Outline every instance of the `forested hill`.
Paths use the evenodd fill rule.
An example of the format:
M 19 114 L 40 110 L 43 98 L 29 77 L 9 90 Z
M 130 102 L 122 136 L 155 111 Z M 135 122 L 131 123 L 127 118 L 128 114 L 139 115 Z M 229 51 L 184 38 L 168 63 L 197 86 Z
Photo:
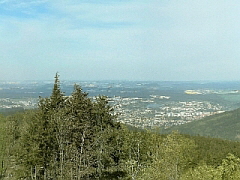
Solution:
M 50 97 L 41 98 L 37 109 L 19 113 L 8 116 L 0 116 L 0 179 L 8 179 L 15 180 L 24 179 L 45 180 L 49 179 L 56 180 L 115 180 L 119 179 L 126 180 L 163 180 L 171 179 L 178 180 L 229 179 L 240 179 L 240 143 L 226 140 L 196 136 L 182 135 L 177 132 L 173 132 L 169 134 L 161 135 L 154 132 L 130 130 L 122 124 L 116 122 L 116 115 L 113 108 L 109 105 L 106 97 L 100 96 L 93 99 L 88 97 L 87 93 L 83 92 L 79 85 L 75 85 L 71 96 L 66 96 L 61 92 L 58 74 L 55 78 L 55 83 Z
M 223 113 L 206 117 L 200 120 L 193 121 L 189 123 L 177 126 L 174 126 L 170 128 L 166 129 L 161 132 L 165 133 L 168 133 L 174 130 L 176 130 L 184 134 L 197 135 L 213 137 L 231 140 L 235 140 L 239 141 L 240 139 L 240 109 L 235 109 L 237 110 L 230 111 Z

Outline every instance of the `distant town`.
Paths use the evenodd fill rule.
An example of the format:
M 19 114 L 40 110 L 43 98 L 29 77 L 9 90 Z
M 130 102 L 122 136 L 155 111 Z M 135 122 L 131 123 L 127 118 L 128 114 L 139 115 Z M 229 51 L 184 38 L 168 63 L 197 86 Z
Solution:
M 207 101 L 201 102 L 193 101 L 185 102 L 187 101 L 175 102 L 170 101 L 170 102 L 163 106 L 159 106 L 156 102 L 160 99 L 170 99 L 170 96 L 162 96 L 152 95 L 148 98 L 123 98 L 119 96 L 111 98 L 109 98 L 109 101 L 114 108 L 115 112 L 118 116 L 117 120 L 122 123 L 131 125 L 140 128 L 150 127 L 152 128 L 160 126 L 168 127 L 174 125 L 178 125 L 193 121 L 194 120 L 200 119 L 206 116 L 224 112 L 224 107 L 218 104 L 213 104 Z M 31 98 L 31 99 L 20 100 L 16 100 L 8 98 L 2 98 L 0 101 L 0 109 L 7 111 L 14 110 L 23 110 L 36 108 L 38 99 Z
M 193 121 L 193 120 L 197 120 L 210 115 L 221 113 L 225 112 L 224 107 L 218 104 L 214 104 L 206 101 L 200 102 L 202 101 L 192 101 L 170 102 L 163 106 L 159 106 L 155 103 L 158 98 L 164 98 L 168 99 L 171 97 L 166 97 L 162 96 L 158 97 L 157 96 L 153 96 L 148 99 L 140 98 L 124 98 L 118 97 L 110 98 L 110 102 L 115 103 L 115 111 L 119 114 L 118 119 L 120 122 L 134 126 L 140 128 L 144 128 L 148 127 L 153 128 L 162 126 L 166 128 L 173 125 L 178 125 Z
M 221 89 L 214 84 L 214 87 L 209 87 L 211 84 L 204 85 L 201 89 L 199 84 L 193 83 L 193 84 L 166 82 L 130 82 L 80 82 L 84 91 L 88 92 L 91 98 L 100 94 L 105 95 L 108 97 L 110 105 L 114 107 L 114 113 L 117 114 L 117 121 L 140 128 L 153 128 L 162 127 L 166 128 L 175 125 L 179 125 L 203 118 L 204 117 L 220 113 L 236 108 L 240 99 L 240 94 L 238 90 L 234 90 L 235 87 L 225 89 Z M 29 83 L 23 82 L 25 83 L 0 83 L 0 112 L 4 113 L 5 112 L 18 111 L 36 108 L 38 106 L 39 96 L 45 97 L 51 95 L 52 83 L 48 82 Z M 68 95 L 72 88 L 72 82 L 65 81 L 62 85 Z M 189 86 L 196 89 L 189 90 Z

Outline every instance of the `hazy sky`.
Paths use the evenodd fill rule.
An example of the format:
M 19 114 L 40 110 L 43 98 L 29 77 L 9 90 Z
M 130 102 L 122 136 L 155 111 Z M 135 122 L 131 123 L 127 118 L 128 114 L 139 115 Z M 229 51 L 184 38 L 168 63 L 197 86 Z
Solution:
M 56 72 L 60 73 L 61 79 L 70 80 L 188 80 L 240 80 L 240 0 L 235 0 L 0 0 L 0 80 L 52 80 Z

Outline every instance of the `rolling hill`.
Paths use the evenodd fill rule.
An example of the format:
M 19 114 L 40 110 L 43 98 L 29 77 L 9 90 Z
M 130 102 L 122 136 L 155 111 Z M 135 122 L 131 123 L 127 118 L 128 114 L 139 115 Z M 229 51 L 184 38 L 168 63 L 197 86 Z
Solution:
M 174 126 L 164 130 L 162 130 L 162 133 L 169 133 L 172 131 L 176 130 L 183 134 L 197 135 L 206 136 L 225 139 L 237 141 L 240 141 L 240 108 L 235 110 L 226 112 L 219 114 L 203 118 L 204 119 L 194 121 L 189 123 L 177 126 Z

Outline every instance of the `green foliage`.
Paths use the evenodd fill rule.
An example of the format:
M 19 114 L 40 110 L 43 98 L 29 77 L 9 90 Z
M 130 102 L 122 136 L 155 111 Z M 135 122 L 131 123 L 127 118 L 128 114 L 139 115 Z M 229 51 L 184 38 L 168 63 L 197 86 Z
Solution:
M 182 135 L 177 132 L 161 135 L 155 132 L 141 131 L 127 127 L 116 122 L 116 117 L 112 108 L 109 104 L 106 97 L 100 96 L 93 99 L 88 97 L 87 93 L 83 92 L 80 86 L 75 85 L 71 96 L 66 96 L 61 92 L 59 78 L 58 74 L 56 74 L 52 93 L 50 97 L 46 98 L 40 98 L 38 109 L 15 114 L 7 117 L 0 116 L 1 128 L 1 142 L 0 146 L 1 150 L 0 158 L 4 165 L 0 170 L 8 179 L 33 179 L 37 180 L 52 179 L 56 180 L 81 179 L 112 179 L 139 179 L 143 180 L 148 179 L 162 179 L 166 180 L 189 179 L 240 179 L 240 143 L 220 139 L 186 135 Z M 221 115 L 215 117 L 221 117 Z
M 194 164 L 198 164 L 200 161 L 204 161 L 205 162 L 209 165 L 216 166 L 220 164 L 221 164 L 222 159 L 224 159 L 227 155 L 229 153 L 235 154 L 236 156 L 240 157 L 240 143 L 227 140 L 220 139 L 216 138 L 205 137 L 197 136 L 191 136 L 187 135 L 185 136 L 193 140 L 197 146 L 196 151 L 197 156 L 195 159 L 195 160 Z
M 232 154 L 228 154 L 226 158 L 222 160 L 222 162 L 220 166 L 215 167 L 210 165 L 202 164 L 197 167 L 193 169 L 189 169 L 181 178 L 181 180 L 195 179 L 198 180 L 220 180 L 218 179 L 227 180 L 235 180 L 240 178 L 240 159 L 235 156 Z
M 138 177 L 142 174 L 142 169 L 143 169 L 149 166 L 153 161 L 154 155 L 158 152 L 160 147 L 160 143 L 162 142 L 162 137 L 158 134 L 153 133 L 149 132 L 141 132 L 127 131 L 126 133 L 125 131 L 124 142 L 124 154 L 126 155 L 124 167 L 128 175 L 133 179 L 137 178 Z
M 121 148 L 122 140 L 119 135 L 121 134 L 122 128 L 119 123 L 114 121 L 115 117 L 111 108 L 108 104 L 107 98 L 102 96 L 97 97 L 94 101 L 87 97 L 87 93 L 82 92 L 82 89 L 77 85 L 74 86 L 74 90 L 71 96 L 67 97 L 61 92 L 60 87 L 59 76 L 56 74 L 52 95 L 48 98 L 41 98 L 39 102 L 39 108 L 31 114 L 24 114 L 20 122 L 17 117 L 13 117 L 14 121 L 12 121 L 11 131 L 12 138 L 18 143 L 14 143 L 14 148 L 18 147 L 21 151 L 15 152 L 14 156 L 17 161 L 17 167 L 15 173 L 17 178 L 44 179 L 73 179 L 77 177 L 81 179 L 97 179 L 114 175 L 119 176 L 124 175 L 120 167 L 122 159 L 121 152 Z
M 236 110 L 231 111 L 211 116 L 204 118 L 200 120 L 193 121 L 189 123 L 177 126 L 174 126 L 168 129 L 161 131 L 165 133 L 170 133 L 171 131 L 176 130 L 184 134 L 197 135 L 206 136 L 225 139 L 239 141 L 240 139 L 240 109 L 236 109 Z
M 164 138 L 162 142 L 159 146 L 158 150 L 154 155 L 153 162 L 146 168 L 142 170 L 143 172 L 138 179 L 168 179 L 175 180 L 179 179 L 182 173 L 186 170 L 188 166 L 193 160 L 192 152 L 195 150 L 196 146 L 193 140 L 184 137 L 176 132 L 170 134 L 165 138 Z
M 94 101 L 90 100 L 85 93 L 74 93 L 82 91 L 77 85 L 70 99 L 65 100 L 66 106 L 57 109 L 54 113 L 40 110 L 30 111 L 7 117 L 8 125 L 11 136 L 8 137 L 9 143 L 11 159 L 10 167 L 7 171 L 8 174 L 12 174 L 12 179 L 18 179 L 22 178 L 37 179 L 51 178 L 56 179 L 160 179 L 190 179 L 195 176 L 199 179 L 217 178 L 223 174 L 216 167 L 228 167 L 228 164 L 235 164 L 230 161 L 226 161 L 224 166 L 222 163 L 228 152 L 240 156 L 240 143 L 206 137 L 181 135 L 175 132 L 168 135 L 160 135 L 156 133 L 140 131 L 130 131 L 119 124 L 108 120 L 109 117 L 114 118 L 111 108 L 104 97 L 98 98 Z M 44 129 L 43 118 L 49 118 L 48 130 Z M 44 145 L 48 143 L 50 138 L 52 144 L 45 152 Z M 238 177 L 238 171 L 235 171 L 231 176 Z M 44 159 L 43 153 L 47 153 L 45 155 L 49 159 Z M 112 113 L 105 115 L 104 111 Z M 49 131 L 52 135 L 46 135 Z M 96 110 L 102 107 L 101 111 Z M 42 168 L 46 164 L 46 169 Z
M 190 170 L 186 173 L 182 175 L 181 180 L 187 180 L 191 179 L 198 180 L 218 180 L 222 179 L 222 178 L 221 174 L 217 168 L 215 168 L 212 166 L 204 164 L 202 164 L 197 167 L 193 169 L 188 169 Z
M 7 156 L 7 151 L 6 147 L 7 143 L 6 126 L 5 123 L 6 125 L 6 118 L 2 115 L 0 113 L 0 179 L 3 178 L 3 177 L 6 172 L 7 160 L 8 160 L 7 158 L 8 154 Z

